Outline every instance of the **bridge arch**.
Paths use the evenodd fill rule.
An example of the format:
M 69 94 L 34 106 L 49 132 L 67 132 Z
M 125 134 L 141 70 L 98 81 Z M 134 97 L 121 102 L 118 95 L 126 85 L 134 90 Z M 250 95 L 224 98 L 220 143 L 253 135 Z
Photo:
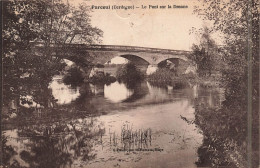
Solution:
M 163 62 L 163 61 L 170 60 L 181 60 L 186 62 L 190 62 L 188 58 L 186 56 L 182 55 L 168 55 L 167 57 L 163 57 L 156 60 L 156 63 L 157 65 Z
M 173 68 L 174 66 L 175 71 L 177 74 L 181 74 L 185 73 L 185 72 L 190 65 L 190 61 L 186 59 L 184 59 L 173 57 L 174 58 L 170 58 L 163 60 L 157 64 L 158 66 L 158 68 L 163 68 L 168 66 L 168 62 L 169 60 L 171 65 L 172 64 L 171 68 Z
M 146 60 L 136 54 L 137 55 L 129 54 L 123 54 L 121 55 L 117 55 L 114 57 L 110 59 L 109 60 L 109 61 L 104 64 L 105 66 L 105 72 L 107 71 L 107 67 L 108 69 L 109 67 L 111 72 L 111 68 L 115 66 L 109 62 L 111 60 L 115 58 L 124 58 L 130 62 L 131 63 L 135 65 L 141 72 L 146 73 L 147 67 L 148 67 L 150 63 Z M 122 62 L 123 65 L 126 62 Z M 118 68 L 118 66 L 114 67 L 117 68 Z M 115 75 L 114 73 L 111 74 Z M 118 64 L 120 64 L 119 62 Z
M 134 64 L 137 65 L 147 65 L 147 67 L 150 63 L 145 59 L 137 55 L 129 54 L 124 54 L 119 56 L 122 57 L 128 60 Z
M 78 66 L 82 68 L 85 68 L 93 66 L 93 63 L 90 62 L 85 60 L 83 62 L 81 58 L 73 56 L 67 56 L 65 57 L 58 57 L 62 59 L 68 60 L 74 63 Z

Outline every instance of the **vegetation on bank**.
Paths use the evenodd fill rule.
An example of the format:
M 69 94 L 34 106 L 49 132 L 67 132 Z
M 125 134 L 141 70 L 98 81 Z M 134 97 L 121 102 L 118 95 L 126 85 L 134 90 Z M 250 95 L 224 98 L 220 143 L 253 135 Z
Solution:
M 129 84 L 138 82 L 143 80 L 147 80 L 148 81 L 152 84 L 157 86 L 168 85 L 174 86 L 176 89 L 185 87 L 189 85 L 190 84 L 199 84 L 208 87 L 212 87 L 219 86 L 220 82 L 220 75 L 218 74 L 213 74 L 206 76 L 200 76 L 197 74 L 191 73 L 179 75 L 176 74 L 176 71 L 172 70 L 167 67 L 162 68 L 158 68 L 155 72 L 149 75 L 146 75 L 139 70 L 134 64 L 130 63 L 122 65 L 118 69 L 116 73 L 116 78 L 119 82 L 123 82 L 129 85 Z
M 96 74 L 92 77 L 91 77 L 85 81 L 87 82 L 95 84 L 108 84 L 112 83 L 116 81 L 116 78 L 112 76 L 109 74 L 101 72 L 100 72 Z
M 69 69 L 63 78 L 63 82 L 67 85 L 73 85 L 77 86 L 83 83 L 84 82 L 84 78 L 82 74 L 82 73 L 78 67 L 73 67 Z
M 147 76 L 147 80 L 154 85 L 159 86 L 169 85 L 173 86 L 177 89 L 178 88 L 182 88 L 188 85 L 188 82 L 196 82 L 196 76 L 192 74 L 189 74 L 180 76 L 176 76 L 176 73 L 167 68 L 160 68 L 155 72 Z
M 214 108 L 210 108 L 200 102 L 196 101 L 195 116 L 195 124 L 202 130 L 205 137 L 202 146 L 199 147 L 198 150 L 200 154 L 199 159 L 196 163 L 198 167 L 203 167 L 207 166 L 214 167 L 224 166 L 237 167 L 243 167 L 247 164 L 245 159 L 246 155 L 245 151 L 247 150 L 247 122 L 243 121 L 246 116 L 237 109 L 237 107 L 227 108 L 224 106 L 218 109 Z
M 200 159 L 196 164 L 200 167 L 217 167 L 221 166 L 242 167 L 258 167 L 259 163 L 259 70 L 259 13 L 257 1 L 249 1 L 243 0 L 240 2 L 234 1 L 227 3 L 223 1 L 210 1 L 200 0 L 204 2 L 204 6 L 197 7 L 194 12 L 204 19 L 213 21 L 214 26 L 199 32 L 202 38 L 201 43 L 193 46 L 193 53 L 190 58 L 199 63 L 198 68 L 199 72 L 204 69 L 209 71 L 206 73 L 200 73 L 199 76 L 211 76 L 211 70 L 218 69 L 221 73 L 221 78 L 220 83 L 225 89 L 225 99 L 222 103 L 222 106 L 216 109 L 211 108 L 198 102 L 195 111 L 195 122 L 203 132 L 204 136 L 203 145 L 197 150 L 204 151 Z M 211 33 L 217 33 L 223 35 L 223 45 L 219 46 L 215 45 L 210 37 Z
M 63 81 L 66 85 L 79 86 L 83 84 L 84 82 L 88 83 L 97 84 L 108 84 L 112 83 L 116 81 L 116 78 L 112 76 L 109 74 L 102 72 L 97 72 L 91 77 L 84 77 L 85 73 L 80 70 L 80 68 L 76 67 L 71 67 L 66 73 L 64 77 L 63 76 Z
M 129 83 L 133 83 L 143 80 L 145 76 L 135 65 L 131 63 L 126 63 L 128 64 L 123 64 L 123 65 L 119 67 L 116 73 L 116 78 L 120 81 Z

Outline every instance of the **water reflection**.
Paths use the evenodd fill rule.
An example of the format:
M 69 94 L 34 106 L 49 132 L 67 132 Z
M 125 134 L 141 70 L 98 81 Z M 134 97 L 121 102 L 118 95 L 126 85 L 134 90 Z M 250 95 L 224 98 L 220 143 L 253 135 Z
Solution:
M 41 115 L 34 115 L 34 112 L 29 111 L 27 115 L 18 115 L 16 121 L 19 121 L 19 125 L 12 124 L 12 128 L 5 126 L 4 135 L 6 139 L 4 151 L 6 156 L 4 164 L 13 167 L 77 167 L 85 166 L 90 167 L 102 167 L 105 163 L 107 168 L 116 166 L 127 167 L 195 167 L 201 163 L 202 155 L 206 154 L 202 147 L 209 144 L 203 139 L 204 133 L 197 127 L 195 122 L 199 115 L 195 111 L 196 101 L 210 108 L 221 106 L 220 99 L 220 93 L 218 89 L 204 88 L 198 85 L 188 86 L 181 88 L 177 88 L 173 85 L 156 86 L 148 82 L 142 82 L 129 85 L 130 84 L 115 82 L 109 85 L 97 85 L 85 83 L 81 86 L 73 88 L 62 83 L 60 78 L 56 77 L 49 85 L 48 93 L 42 99 L 45 103 L 44 107 L 41 111 Z M 25 111 L 26 107 L 20 108 L 20 111 Z M 147 149 L 138 151 L 134 149 Z
M 38 125 L 26 126 L 22 128 L 13 130 L 9 130 L 5 131 L 4 136 L 8 137 L 8 141 L 3 145 L 11 147 L 13 152 L 8 159 L 9 164 L 14 166 L 33 167 L 64 167 L 71 166 L 72 163 L 77 160 L 87 161 L 91 160 L 95 158 L 95 154 L 92 153 L 93 147 L 95 143 L 100 143 L 100 138 L 105 132 L 102 123 L 97 123 L 96 119 L 92 118 L 87 118 L 83 119 L 74 120 L 65 123 L 63 122 L 56 122 L 48 126 L 44 125 Z
M 139 82 L 132 84 L 123 83 L 117 81 L 108 85 L 106 84 L 85 84 L 79 87 L 73 88 L 69 86 L 62 83 L 60 78 L 56 78 L 50 83 L 49 88 L 51 88 L 54 97 L 59 105 L 70 104 L 73 106 L 73 103 L 78 105 L 84 103 L 87 105 L 93 104 L 99 106 L 106 106 L 109 104 L 117 103 L 122 104 L 127 107 L 129 103 L 134 103 L 130 105 L 134 105 L 157 103 L 161 103 L 181 98 L 188 98 L 191 104 L 195 102 L 193 102 L 197 97 L 202 103 L 205 103 L 211 107 L 218 106 L 220 105 L 220 96 L 219 90 L 215 89 L 208 89 L 202 88 L 198 85 L 194 85 L 189 87 L 185 87 L 181 89 L 175 89 L 175 86 L 167 85 L 160 87 L 152 84 L 148 82 Z
M 100 167 L 106 163 L 108 167 L 112 167 L 118 163 L 124 167 L 129 167 L 132 163 L 144 167 L 148 166 L 147 161 L 149 160 L 149 167 L 159 167 L 160 161 L 151 159 L 155 157 L 162 161 L 166 155 L 173 161 L 167 167 L 177 166 L 183 163 L 185 167 L 194 166 L 197 156 L 194 148 L 198 147 L 201 143 L 202 136 L 195 131 L 196 129 L 195 125 L 190 125 L 181 119 L 180 115 L 184 116 L 190 120 L 193 119 L 192 113 L 194 109 L 190 108 L 186 111 L 188 102 L 184 100 L 179 102 L 173 103 L 162 104 L 155 107 L 151 106 L 144 107 L 140 107 L 137 114 L 135 109 L 129 110 L 125 110 L 123 114 L 119 113 L 97 117 L 88 117 L 80 119 L 63 122 L 55 122 L 49 125 L 44 124 L 25 126 L 13 131 L 16 135 L 13 135 L 11 130 L 5 131 L 5 136 L 10 136 L 7 145 L 12 146 L 15 152 L 9 162 L 13 164 L 16 159 L 16 164 L 23 165 L 27 167 L 60 167 L 64 166 L 79 167 L 85 165 L 89 167 Z M 189 160 L 185 159 L 185 164 L 180 160 L 176 156 L 184 152 L 188 152 Z M 16 146 L 11 139 L 15 139 L 17 142 Z M 132 151 L 129 149 L 137 149 Z
M 91 84 L 88 84 L 92 94 L 95 95 L 104 95 L 104 85 L 102 84 L 94 84 L 96 85 L 89 83 Z
M 62 83 L 62 78 L 60 78 L 56 77 L 49 85 L 49 89 L 50 87 L 52 90 L 52 94 L 57 101 L 58 104 L 66 104 L 70 103 L 74 100 L 80 96 L 79 89 L 79 87 L 73 88 L 69 86 Z
M 104 88 L 104 97 L 112 101 L 113 102 L 120 102 L 126 99 L 132 95 L 133 93 L 134 92 L 128 89 L 127 88 L 125 84 L 121 83 L 120 84 L 117 80 L 116 82 L 112 83 L 109 85 L 105 85 Z

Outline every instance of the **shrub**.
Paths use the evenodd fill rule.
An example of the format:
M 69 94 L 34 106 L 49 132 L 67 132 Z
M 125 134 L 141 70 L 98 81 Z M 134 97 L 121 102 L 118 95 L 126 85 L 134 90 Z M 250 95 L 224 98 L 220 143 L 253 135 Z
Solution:
M 99 72 L 97 73 L 93 76 L 94 77 L 89 78 L 88 82 L 95 84 L 108 84 L 112 83 L 116 81 L 116 78 L 112 76 L 108 75 L 110 74 L 104 74 L 103 72 Z
M 176 73 L 167 68 L 159 68 L 156 72 L 148 76 L 148 81 L 152 83 L 151 84 L 158 86 L 163 86 L 170 85 L 175 87 L 173 88 L 179 89 L 184 87 L 189 83 L 187 82 L 195 83 L 193 82 L 197 81 L 196 76 L 192 74 L 184 74 L 180 76 L 176 76 Z
M 174 80 L 175 76 L 175 73 L 166 68 L 159 68 L 156 72 L 148 76 L 148 80 L 151 81 L 159 81 L 165 83 L 170 83 Z
M 67 74 L 64 76 L 63 81 L 65 84 L 78 85 L 82 83 L 83 83 L 84 79 L 83 75 L 82 74 L 82 73 L 79 68 L 75 67 L 73 67 L 69 69 Z
M 142 74 L 140 70 L 133 64 L 132 63 L 128 63 L 126 64 L 125 64 L 119 67 L 116 73 L 116 77 L 119 81 L 128 82 L 130 83 L 140 81 L 144 78 L 144 74 Z

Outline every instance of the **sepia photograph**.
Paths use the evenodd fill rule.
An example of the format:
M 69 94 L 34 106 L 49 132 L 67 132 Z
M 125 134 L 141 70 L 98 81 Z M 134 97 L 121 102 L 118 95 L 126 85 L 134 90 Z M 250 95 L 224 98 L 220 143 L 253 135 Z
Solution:
M 259 168 L 259 47 L 259 30 L 260 2 L 256 0 L 0 0 L 1 12 L 1 87 L 0 168 L 203 168 Z

